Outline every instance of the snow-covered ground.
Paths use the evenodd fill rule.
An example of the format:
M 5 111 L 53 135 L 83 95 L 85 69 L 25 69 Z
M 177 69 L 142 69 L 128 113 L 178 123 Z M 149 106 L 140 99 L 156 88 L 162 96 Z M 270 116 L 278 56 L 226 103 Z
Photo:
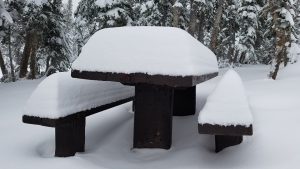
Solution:
M 15 83 L 0 85 L 0 165 L 0 169 L 39 169 L 70 168 L 75 169 L 79 168 L 100 169 L 165 169 L 170 168 L 174 169 L 225 168 L 264 168 L 292 169 L 299 168 L 300 150 L 300 135 L 298 131 L 300 127 L 300 69 L 293 69 L 292 72 L 284 71 L 277 81 L 270 80 L 266 78 L 269 68 L 265 66 L 248 66 L 236 69 L 243 79 L 254 118 L 254 136 L 245 138 L 242 144 L 234 147 L 228 148 L 218 154 L 214 154 L 214 141 L 213 136 L 199 135 L 197 129 L 197 115 L 188 117 L 175 117 L 173 123 L 173 142 L 172 149 L 168 151 L 160 150 L 132 150 L 133 126 L 133 116 L 130 112 L 130 103 L 114 108 L 92 116 L 87 119 L 86 152 L 77 154 L 70 158 L 54 158 L 54 129 L 50 128 L 24 124 L 21 121 L 21 111 L 31 93 L 41 80 L 23 81 Z M 204 104 L 208 94 L 213 90 L 220 78 L 216 78 L 198 86 L 197 110 L 200 111 Z

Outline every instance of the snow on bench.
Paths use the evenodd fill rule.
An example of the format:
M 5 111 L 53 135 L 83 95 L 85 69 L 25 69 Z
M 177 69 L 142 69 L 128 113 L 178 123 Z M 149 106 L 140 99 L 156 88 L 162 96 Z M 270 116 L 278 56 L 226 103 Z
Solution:
M 23 111 L 23 123 L 33 124 L 51 127 L 55 127 L 56 141 L 56 147 L 55 156 L 62 157 L 73 156 L 76 152 L 80 152 L 84 151 L 85 133 L 85 117 L 99 112 L 125 103 L 133 100 L 134 94 L 134 87 L 125 86 L 119 83 L 85 80 L 72 78 L 70 72 L 63 73 L 57 73 L 48 77 L 40 83 L 29 99 Z
M 252 127 L 253 121 L 252 115 L 242 81 L 239 75 L 233 70 L 229 70 L 223 77 L 212 94 L 208 97 L 207 102 L 202 111 L 200 112 L 198 121 L 199 125 L 199 134 L 211 134 L 216 136 L 216 152 L 218 152 L 229 146 L 237 145 L 241 143 L 244 135 L 252 135 L 253 133 Z
M 33 93 L 29 99 L 23 111 L 24 115 L 37 117 L 44 118 L 56 119 L 68 116 L 78 112 L 88 110 L 104 105 L 125 99 L 130 98 L 134 96 L 134 87 L 126 86 L 119 83 L 113 82 L 95 81 L 89 80 L 85 80 L 72 78 L 70 72 L 66 72 L 62 73 L 57 73 L 50 76 L 43 81 L 37 88 Z

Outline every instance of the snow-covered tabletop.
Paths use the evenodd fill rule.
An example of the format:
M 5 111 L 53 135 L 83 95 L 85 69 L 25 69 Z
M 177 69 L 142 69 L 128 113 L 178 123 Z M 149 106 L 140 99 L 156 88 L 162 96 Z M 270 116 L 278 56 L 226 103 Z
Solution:
M 217 76 L 218 72 L 218 66 L 216 56 L 206 47 L 185 31 L 177 28 L 163 27 L 122 27 L 116 28 L 103 29 L 94 34 L 83 48 L 79 58 L 72 64 L 72 77 L 93 80 L 114 81 L 129 85 L 134 85 L 136 89 L 135 98 L 134 139 L 133 148 L 158 148 L 169 149 L 171 146 L 172 134 L 172 117 L 175 112 L 179 112 L 181 108 L 187 110 L 184 115 L 190 115 L 195 113 L 196 85 Z
M 88 80 L 84 80 L 71 78 L 71 72 L 65 72 L 63 73 L 57 73 L 52 75 L 48 77 L 40 83 L 29 99 L 23 111 L 24 115 L 25 115 L 43 118 L 49 118 L 54 119 L 63 117 L 82 111 L 84 111 L 123 99 L 129 98 L 134 96 L 134 87 L 126 86 L 119 83 L 113 82 L 94 81 Z
M 165 27 L 121 27 L 119 28 L 110 28 L 101 30 L 94 34 L 83 48 L 79 57 L 73 64 L 71 69 L 75 70 L 93 72 L 102 72 L 123 73 L 127 74 L 136 73 L 142 73 L 150 75 L 188 76 L 198 76 L 218 72 L 218 68 L 216 56 L 206 47 L 185 31 L 177 28 Z
M 203 109 L 200 113 L 198 121 L 199 121 L 199 124 L 207 124 L 223 126 L 238 126 L 236 125 L 248 127 L 253 124 L 253 118 L 250 109 L 248 101 L 244 88 L 243 83 L 239 75 L 233 70 L 229 70 L 223 77 L 212 94 L 208 97 L 207 102 Z

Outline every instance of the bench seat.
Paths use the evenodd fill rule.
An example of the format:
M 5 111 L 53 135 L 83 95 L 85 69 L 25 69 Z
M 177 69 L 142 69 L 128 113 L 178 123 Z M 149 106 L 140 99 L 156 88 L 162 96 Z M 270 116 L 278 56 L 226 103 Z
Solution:
M 213 92 L 208 98 L 206 104 L 202 110 L 199 115 L 198 124 L 198 130 L 200 134 L 209 134 L 215 136 L 215 152 L 219 152 L 228 147 L 240 144 L 243 140 L 243 136 L 249 136 L 253 135 L 253 119 L 252 115 L 245 92 L 242 81 L 238 74 L 234 70 L 229 70 L 223 77 Z
M 60 157 L 65 157 L 74 156 L 76 152 L 84 152 L 85 136 L 85 129 L 86 117 L 110 108 L 132 101 L 134 97 L 134 87 L 125 86 L 119 83 L 111 82 L 105 82 L 76 79 L 72 78 L 70 72 L 66 72 L 64 73 L 57 73 L 48 77 L 38 86 L 29 99 L 23 111 L 23 117 L 22 119 L 24 123 L 38 125 L 55 128 L 55 141 L 56 147 L 55 152 L 55 156 Z

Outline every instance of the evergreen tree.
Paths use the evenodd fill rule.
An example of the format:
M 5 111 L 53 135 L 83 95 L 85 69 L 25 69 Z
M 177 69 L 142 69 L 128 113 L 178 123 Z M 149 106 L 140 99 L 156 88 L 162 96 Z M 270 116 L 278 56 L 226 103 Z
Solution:
M 255 44 L 256 40 L 257 32 L 256 33 L 258 27 L 257 14 L 258 13 L 257 4 L 256 0 L 243 0 L 241 4 L 241 6 L 238 10 L 239 16 L 239 20 L 238 20 L 240 31 L 239 29 L 238 37 L 239 39 L 237 48 L 238 56 L 238 62 L 243 64 L 246 63 L 257 63 L 257 59 L 255 51 Z
M 214 17 L 214 21 L 212 25 L 212 29 L 211 34 L 210 44 L 209 46 L 212 51 L 219 56 L 217 53 L 217 52 L 219 45 L 219 40 L 220 26 L 222 21 L 224 9 L 226 8 L 226 1 L 224 0 L 218 0 L 218 1 L 216 5 L 216 9 Z
M 69 57 L 68 52 L 68 47 L 66 46 L 65 37 L 64 26 L 65 28 L 65 21 L 62 12 L 62 0 L 51 0 L 53 1 L 48 0 L 48 3 L 44 4 L 42 10 L 43 14 L 47 17 L 46 24 L 47 24 L 43 32 L 43 49 L 45 53 L 48 53 L 47 58 L 46 66 L 46 70 L 51 66 L 60 71 L 65 71 L 69 69 L 70 67 Z
M 66 49 L 68 57 L 71 63 L 76 59 L 78 54 L 76 42 L 76 32 L 75 23 L 73 17 L 73 2 L 72 0 L 68 0 L 67 4 L 65 5 L 64 6 L 63 12 L 65 24 L 63 27 L 63 31 L 65 36 L 64 41 L 64 46 L 66 46 Z
M 228 65 L 229 64 L 236 64 L 237 62 L 237 52 L 236 47 L 237 33 L 239 29 L 238 18 L 237 19 L 238 13 L 239 4 L 237 0 L 228 0 L 227 3 L 228 4 L 224 10 L 223 18 L 224 16 L 224 18 L 221 23 L 220 43 L 219 48 L 217 51 L 219 58 L 220 66 L 223 67 Z
M 27 5 L 27 9 L 25 15 L 27 22 L 26 28 L 25 45 L 22 58 L 21 60 L 19 77 L 23 78 L 27 76 L 30 78 L 36 78 L 36 75 L 41 73 L 40 70 L 42 69 L 46 71 L 48 68 L 53 67 L 60 71 L 65 71 L 70 68 L 70 64 L 67 52 L 67 47 L 65 41 L 64 31 L 65 21 L 62 12 L 62 0 L 49 0 L 47 1 L 42 1 L 38 3 L 34 1 L 30 1 Z M 30 67 L 30 72 L 28 75 L 27 71 L 28 63 Z
M 205 13 L 208 13 L 208 9 L 207 9 L 209 4 L 208 3 L 206 0 L 201 1 L 197 0 L 190 0 L 190 12 L 188 32 L 193 36 L 197 38 L 199 41 L 203 42 L 204 40 L 205 27 L 207 14 Z
M 7 80 L 5 79 L 8 78 L 8 74 L 9 74 L 7 70 L 7 66 L 5 62 L 4 56 L 3 56 L 1 47 L 7 38 L 5 35 L 7 32 L 11 33 L 11 25 L 13 24 L 13 20 L 11 16 L 6 9 L 6 7 L 3 1 L 1 0 L 0 1 L 0 40 L 2 45 L 0 47 L 0 63 L 1 71 L 3 75 L 3 77 L 1 81 L 3 80 Z M 14 69 L 12 60 L 11 45 L 11 37 L 10 34 L 8 38 L 9 40 L 9 56 L 10 64 L 9 64 L 11 71 L 10 70 L 11 80 L 14 81 Z
M 186 29 L 187 25 L 186 27 L 187 20 L 187 16 L 185 12 L 186 6 L 185 1 L 181 2 L 180 0 L 176 0 L 172 6 L 172 12 L 171 10 L 172 17 L 172 21 L 171 26 L 173 27 L 177 27 L 182 29 Z
M 300 0 L 296 0 L 294 3 L 293 7 L 294 11 L 294 20 L 295 24 L 293 29 L 292 32 L 291 47 L 288 54 L 288 57 L 291 63 L 297 62 L 300 56 Z
M 291 37 L 294 26 L 293 13 L 294 13 L 292 1 L 280 0 L 269 0 L 269 3 L 272 15 L 273 23 L 273 27 L 275 35 L 276 40 L 275 45 L 275 55 L 272 62 L 272 69 L 270 73 L 270 76 L 272 79 L 276 79 L 279 70 L 281 65 L 282 65 L 286 66 L 289 60 L 288 56 L 289 50 L 291 46 L 292 37 Z
M 80 49 L 94 33 L 103 28 L 116 27 L 131 25 L 133 18 L 133 11 L 128 0 L 112 0 L 108 1 L 104 0 L 81 0 L 75 13 L 76 22 L 76 26 L 78 33 L 77 38 L 77 42 Z

